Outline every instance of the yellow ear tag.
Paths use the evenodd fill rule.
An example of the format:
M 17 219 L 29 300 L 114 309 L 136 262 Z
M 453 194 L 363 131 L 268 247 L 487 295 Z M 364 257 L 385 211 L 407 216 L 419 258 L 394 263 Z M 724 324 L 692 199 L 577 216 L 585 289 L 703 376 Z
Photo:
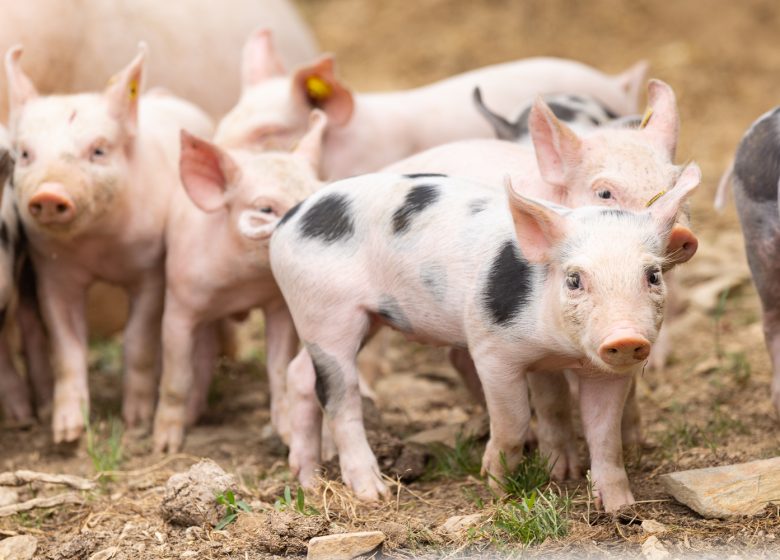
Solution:
M 648 106 L 644 114 L 638 129 L 644 129 L 647 125 L 653 113 L 653 108 L 649 106 Z
M 131 101 L 133 101 L 137 98 L 139 93 L 138 88 L 139 84 L 137 78 L 130 81 L 128 88 L 128 96 Z
M 667 192 L 664 190 L 662 191 L 661 191 L 655 195 L 646 203 L 646 207 L 650 207 L 653 204 L 665 194 Z
M 328 99 L 332 93 L 332 88 L 330 84 L 318 76 L 312 75 L 307 78 L 305 83 L 307 92 L 309 98 L 315 101 L 320 101 Z

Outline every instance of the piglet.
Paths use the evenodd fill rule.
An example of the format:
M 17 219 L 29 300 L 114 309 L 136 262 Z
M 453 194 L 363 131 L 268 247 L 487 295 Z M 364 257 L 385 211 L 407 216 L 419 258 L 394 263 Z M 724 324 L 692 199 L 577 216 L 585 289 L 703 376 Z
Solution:
M 479 86 L 495 109 L 505 114 L 532 100 L 536 95 L 562 91 L 593 96 L 617 115 L 636 113 L 639 93 L 644 82 L 647 65 L 641 62 L 619 75 L 611 76 L 575 61 L 552 58 L 535 58 L 491 66 L 469 72 L 419 88 L 392 92 L 366 94 L 353 92 L 335 76 L 333 56 L 327 55 L 287 73 L 278 59 L 269 34 L 254 34 L 244 49 L 243 91 L 239 102 L 220 123 L 215 138 L 218 144 L 228 147 L 253 145 L 268 148 L 290 148 L 303 135 L 311 108 L 320 108 L 326 112 L 329 124 L 323 150 L 323 177 L 330 180 L 373 171 L 423 149 L 459 139 L 492 136 L 492 128 L 471 106 L 470 97 L 475 86 Z
M 646 358 L 663 319 L 665 292 L 662 267 L 690 259 L 694 236 L 687 228 L 675 226 L 681 203 L 699 183 L 699 168 L 692 164 L 681 173 L 674 187 L 643 213 L 597 207 L 571 209 L 518 195 L 511 187 L 505 193 L 467 181 L 435 175 L 372 174 L 333 183 L 305 201 L 278 226 L 271 240 L 271 265 L 305 348 L 292 362 L 287 379 L 293 426 L 289 466 L 304 484 L 312 485 L 319 451 L 320 406 L 324 409 L 339 452 L 342 478 L 360 498 L 371 500 L 387 492 L 364 432 L 355 359 L 364 339 L 384 324 L 415 340 L 467 348 L 473 357 L 486 398 L 491 434 L 481 466 L 493 483 L 519 463 L 530 414 L 525 373 L 573 367 L 581 371 L 581 408 L 596 490 L 608 512 L 633 502 L 622 460 L 620 423 L 623 405 L 632 378 Z
M 289 312 L 271 273 L 268 251 L 270 237 L 278 221 L 292 207 L 320 186 L 317 175 L 322 135 L 327 120 L 323 112 L 314 110 L 309 131 L 292 153 L 227 150 L 182 131 L 181 139 L 180 174 L 184 186 L 175 197 L 167 227 L 166 292 L 163 320 L 163 373 L 154 429 L 155 449 L 177 451 L 183 443 L 185 421 L 192 423 L 203 405 L 214 362 L 215 321 L 260 307 L 265 313 L 267 367 L 270 385 L 272 422 L 277 431 L 286 438 L 284 401 L 286 368 L 298 350 L 298 340 Z
M 75 441 L 82 433 L 89 402 L 87 382 L 87 330 L 85 318 L 85 295 L 90 285 L 99 280 L 119 285 L 129 292 L 131 311 L 124 335 L 125 369 L 122 415 L 128 426 L 151 421 L 157 392 L 161 317 L 164 292 L 164 230 L 170 196 L 178 186 L 178 135 L 182 126 L 205 136 L 211 132 L 211 122 L 199 109 L 181 100 L 163 94 L 141 97 L 145 49 L 109 83 L 104 92 L 40 97 L 20 66 L 21 46 L 9 50 L 5 60 L 10 102 L 10 134 L 17 162 L 14 174 L 14 197 L 29 240 L 29 251 L 38 277 L 37 286 L 44 320 L 49 334 L 55 380 L 52 424 L 54 442 Z

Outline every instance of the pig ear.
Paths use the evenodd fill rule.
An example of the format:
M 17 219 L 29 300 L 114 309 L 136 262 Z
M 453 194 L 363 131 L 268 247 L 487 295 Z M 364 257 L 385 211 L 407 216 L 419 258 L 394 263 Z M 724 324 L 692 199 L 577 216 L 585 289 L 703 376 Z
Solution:
M 326 113 L 330 122 L 337 126 L 344 126 L 350 119 L 354 109 L 354 100 L 351 91 L 342 85 L 335 75 L 334 70 L 334 61 L 332 55 L 324 55 L 312 64 L 298 69 L 294 76 L 292 84 L 294 98 L 301 100 L 311 108 L 320 108 Z
M 319 169 L 321 158 L 321 153 L 323 137 L 328 121 L 326 114 L 322 111 L 318 109 L 314 109 L 310 114 L 309 121 L 309 128 L 298 144 L 293 152 L 305 158 L 315 170 Z
M 565 218 L 554 209 L 540 201 L 524 197 L 516 192 L 512 186 L 509 177 L 505 177 L 505 187 L 508 195 L 510 208 L 517 238 L 523 255 L 531 263 L 542 263 L 549 262 L 551 250 L 565 239 L 567 231 Z
M 257 84 L 267 79 L 285 74 L 285 70 L 277 55 L 274 45 L 271 29 L 259 28 L 252 33 L 244 45 L 242 55 L 242 86 L 246 88 Z
M 30 79 L 23 71 L 21 67 L 20 60 L 23 50 L 22 45 L 15 45 L 6 52 L 5 59 L 5 66 L 8 83 L 9 101 L 9 113 L 12 117 L 18 114 L 24 104 L 30 100 L 38 97 L 38 92 Z
M 122 70 L 111 78 L 105 92 L 109 106 L 109 110 L 112 116 L 123 123 L 131 132 L 135 132 L 137 124 L 139 98 L 142 90 L 145 59 L 147 48 L 145 43 L 140 43 L 136 57 Z
M 640 105 L 640 98 L 643 87 L 646 82 L 649 71 L 649 62 L 646 60 L 640 60 L 632 66 L 622 73 L 616 76 L 619 87 L 624 91 L 632 104 L 628 112 L 638 112 Z
M 494 129 L 497 138 L 503 140 L 512 141 L 516 140 L 521 136 L 520 125 L 520 121 L 515 123 L 511 123 L 502 116 L 497 114 L 488 108 L 483 101 L 480 87 L 475 87 L 473 91 L 472 97 L 476 108 L 491 125 Z
M 683 170 L 672 189 L 666 192 L 650 205 L 649 211 L 658 228 L 660 234 L 667 239 L 665 269 L 687 261 L 695 254 L 698 244 L 697 238 L 687 227 L 677 223 L 678 217 L 683 204 L 690 195 L 698 186 L 701 180 L 701 172 L 697 164 L 691 163 Z
M 654 79 L 648 83 L 648 111 L 653 111 L 646 117 L 647 121 L 644 130 L 645 134 L 649 135 L 655 143 L 667 151 L 671 160 L 674 160 L 679 131 L 679 118 L 675 95 L 671 87 L 667 83 Z
M 529 128 L 535 150 L 537 161 L 541 175 L 545 182 L 561 187 L 565 187 L 567 170 L 579 164 L 582 160 L 582 143 L 580 139 L 570 128 L 560 121 L 541 97 L 537 97 L 534 103 L 529 116 Z
M 230 184 L 235 180 L 238 170 L 236 165 L 227 153 L 214 145 L 183 130 L 181 131 L 180 176 L 183 185 L 193 203 L 205 212 L 213 212 L 225 206 L 225 192 Z

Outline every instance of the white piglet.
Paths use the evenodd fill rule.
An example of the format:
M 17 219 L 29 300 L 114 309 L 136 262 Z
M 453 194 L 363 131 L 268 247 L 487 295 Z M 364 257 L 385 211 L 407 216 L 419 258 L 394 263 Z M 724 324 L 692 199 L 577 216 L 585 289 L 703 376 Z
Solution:
M 520 196 L 510 187 L 507 194 L 473 183 L 437 175 L 368 175 L 333 183 L 290 211 L 278 226 L 271 241 L 271 265 L 305 347 L 291 365 L 287 378 L 292 427 L 290 467 L 304 484 L 312 485 L 320 450 L 321 405 L 326 414 L 339 453 L 342 478 L 362 499 L 374 499 L 387 492 L 363 428 L 356 356 L 363 342 L 381 325 L 390 326 L 419 341 L 467 348 L 474 360 L 487 402 L 491 435 L 483 459 L 483 472 L 498 478 L 519 463 L 530 414 L 525 373 L 568 367 L 581 371 L 581 408 L 595 486 L 605 508 L 611 511 L 634 501 L 623 465 L 620 420 L 630 381 L 648 355 L 662 321 L 665 296 L 662 268 L 690 259 L 697 243 L 690 230 L 675 224 L 682 203 L 700 181 L 699 168 L 692 164 L 679 174 L 675 187 L 643 213 L 598 207 L 568 208 Z

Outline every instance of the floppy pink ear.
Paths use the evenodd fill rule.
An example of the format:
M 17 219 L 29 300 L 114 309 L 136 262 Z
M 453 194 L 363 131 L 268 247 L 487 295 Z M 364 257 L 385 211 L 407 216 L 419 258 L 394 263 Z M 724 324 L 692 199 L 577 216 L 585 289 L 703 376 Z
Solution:
M 646 60 L 640 60 L 625 71 L 616 76 L 619 86 L 626 94 L 632 104 L 629 112 L 634 113 L 639 112 L 641 93 L 649 72 L 649 62 Z
M 137 127 L 138 105 L 143 86 L 144 66 L 147 48 L 145 43 L 140 43 L 136 57 L 122 70 L 111 78 L 104 94 L 108 101 L 110 114 L 122 123 L 131 134 L 135 133 Z
M 21 67 L 20 60 L 23 50 L 22 45 L 15 45 L 8 50 L 5 56 L 5 66 L 8 83 L 9 101 L 9 114 L 13 120 L 26 102 L 38 96 L 37 90 L 30 79 L 23 71 Z
M 311 165 L 315 171 L 318 170 L 320 165 L 323 137 L 328 121 L 326 114 L 319 109 L 315 109 L 310 113 L 308 130 L 299 142 L 293 152 L 305 158 Z
M 648 107 L 653 110 L 643 130 L 645 134 L 651 137 L 654 142 L 668 152 L 670 161 L 674 161 L 679 132 L 679 116 L 674 92 L 668 84 L 654 78 L 648 82 Z
M 322 56 L 310 65 L 299 68 L 295 73 L 292 83 L 294 98 L 301 100 L 310 107 L 322 109 L 327 115 L 330 122 L 337 126 L 344 126 L 350 119 L 354 109 L 354 100 L 351 91 L 343 85 L 335 76 L 333 56 L 328 54 Z
M 215 212 L 225 205 L 225 192 L 237 176 L 238 168 L 228 154 L 216 146 L 183 130 L 181 130 L 180 177 L 183 185 L 193 203 L 205 212 Z
M 541 175 L 545 182 L 560 187 L 565 187 L 567 170 L 582 162 L 582 143 L 579 137 L 566 125 L 559 120 L 541 97 L 536 97 L 529 116 L 529 128 L 536 155 L 537 161 Z
M 285 75 L 285 70 L 276 53 L 271 29 L 259 28 L 254 31 L 247 40 L 242 50 L 242 84 L 244 88 L 257 84 L 272 77 Z
M 565 218 L 553 209 L 541 202 L 518 194 L 511 185 L 508 176 L 505 180 L 505 186 L 509 200 L 509 205 L 515 227 L 516 236 L 523 255 L 530 263 L 543 263 L 549 261 L 551 250 L 563 241 L 567 234 L 567 230 Z

